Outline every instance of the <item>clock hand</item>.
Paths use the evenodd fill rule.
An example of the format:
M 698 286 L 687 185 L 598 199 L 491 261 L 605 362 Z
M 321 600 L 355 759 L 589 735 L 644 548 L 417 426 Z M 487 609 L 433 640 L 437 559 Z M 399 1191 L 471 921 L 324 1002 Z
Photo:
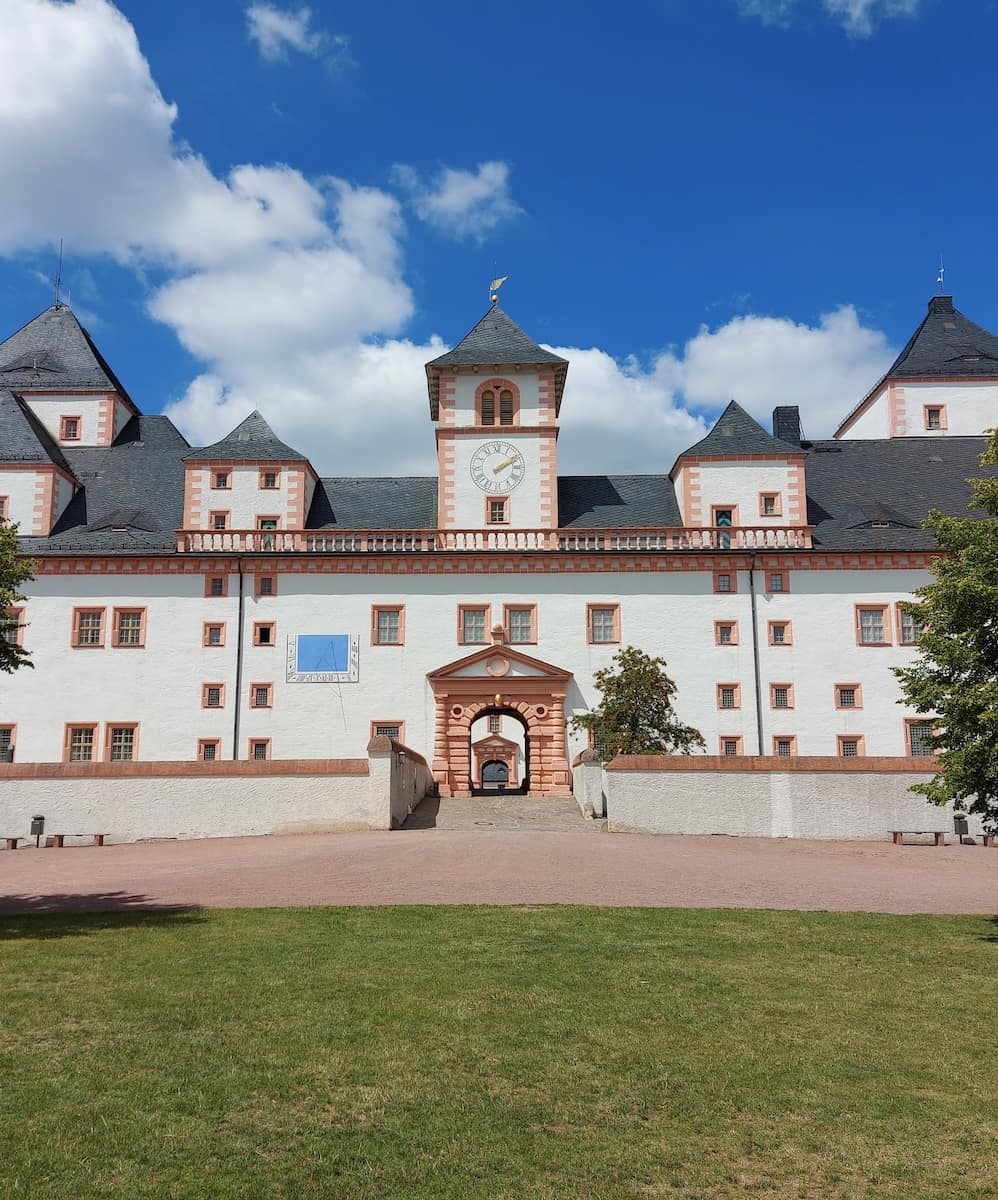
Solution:
M 498 463 L 492 468 L 492 472 L 495 476 L 502 470 L 509 466 L 513 465 L 516 459 L 512 457 L 507 457 Z

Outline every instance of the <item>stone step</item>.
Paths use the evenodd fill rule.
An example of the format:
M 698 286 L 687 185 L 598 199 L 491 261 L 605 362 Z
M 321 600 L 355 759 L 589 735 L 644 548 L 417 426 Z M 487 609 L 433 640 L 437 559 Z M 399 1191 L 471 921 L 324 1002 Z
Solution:
M 574 797 L 516 796 L 497 797 L 449 798 L 427 798 L 411 813 L 403 827 L 406 831 L 433 829 L 482 832 L 497 830 L 598 832 L 606 829 L 606 820 L 584 818 Z

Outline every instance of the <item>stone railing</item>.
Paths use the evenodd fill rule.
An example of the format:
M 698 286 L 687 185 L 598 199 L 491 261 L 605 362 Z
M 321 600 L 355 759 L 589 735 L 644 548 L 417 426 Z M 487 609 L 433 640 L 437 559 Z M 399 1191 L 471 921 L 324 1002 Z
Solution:
M 531 530 L 497 529 L 461 530 L 302 530 L 290 531 L 228 530 L 220 531 L 178 530 L 178 551 L 182 553 L 271 553 L 356 554 L 527 551 L 564 552 L 644 551 L 657 552 L 723 550 L 795 550 L 811 548 L 811 527 L 767 526 L 644 528 Z

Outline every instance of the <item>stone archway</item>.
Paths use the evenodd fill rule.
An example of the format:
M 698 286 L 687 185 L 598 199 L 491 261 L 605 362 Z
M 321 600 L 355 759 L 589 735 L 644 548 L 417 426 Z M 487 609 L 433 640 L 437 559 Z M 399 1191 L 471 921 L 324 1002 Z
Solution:
M 469 751 L 472 724 L 488 710 L 504 709 L 521 717 L 529 742 L 530 792 L 543 795 L 571 795 L 565 715 L 565 696 L 571 673 L 503 645 L 484 649 L 430 673 L 427 677 L 434 694 L 436 719 L 432 770 L 442 796 L 471 797 L 472 788 L 471 767 Z

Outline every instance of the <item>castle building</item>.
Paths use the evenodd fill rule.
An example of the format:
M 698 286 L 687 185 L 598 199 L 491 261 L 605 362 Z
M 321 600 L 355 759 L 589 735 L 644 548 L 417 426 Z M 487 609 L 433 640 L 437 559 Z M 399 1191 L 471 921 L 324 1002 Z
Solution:
M 930 753 L 927 720 L 900 705 L 892 668 L 912 661 L 920 630 L 901 605 L 927 578 L 934 542 L 921 523 L 929 508 L 964 515 L 987 427 L 998 422 L 998 341 L 939 296 L 895 363 L 826 441 L 804 441 L 796 407 L 776 408 L 768 431 L 733 401 L 704 438 L 656 475 L 559 476 L 556 446 L 570 363 L 539 346 L 495 304 L 456 347 L 425 365 L 437 451 L 436 478 L 323 478 L 303 453 L 281 442 L 258 411 L 212 446 L 191 447 L 166 416 L 142 414 L 68 307 L 52 306 L 0 344 L 0 515 L 20 528 L 23 552 L 39 562 L 24 605 L 7 614 L 1 635 L 21 641 L 36 665 L 0 682 L 0 754 L 26 762 L 331 758 L 362 755 L 373 735 L 388 735 L 425 755 L 444 794 L 465 795 L 482 786 L 562 794 L 570 788 L 570 760 L 585 744 L 567 722 L 599 701 L 592 677 L 625 644 L 667 658 L 682 719 L 703 731 L 710 752 L 726 755 L 920 756 Z

